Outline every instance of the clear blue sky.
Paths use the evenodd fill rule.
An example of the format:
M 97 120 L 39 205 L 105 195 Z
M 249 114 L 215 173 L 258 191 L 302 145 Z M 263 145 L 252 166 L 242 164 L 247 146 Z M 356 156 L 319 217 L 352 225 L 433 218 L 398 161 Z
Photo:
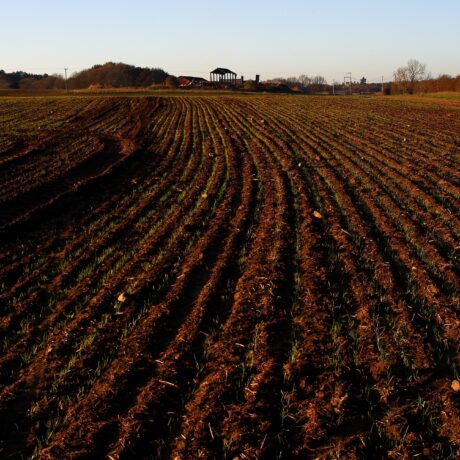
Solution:
M 342 80 L 345 73 L 351 71 L 355 79 L 366 76 L 369 81 L 392 78 L 392 72 L 411 57 L 425 63 L 434 76 L 440 73 L 460 74 L 460 0 L 383 0 L 379 2 L 356 0 L 276 0 L 109 0 L 20 0 L 2 0 L 0 21 L 0 68 L 8 71 L 21 70 L 39 73 L 62 73 L 65 66 L 72 72 L 108 61 L 123 62 L 140 66 L 161 67 L 170 73 L 208 76 L 209 71 L 218 66 L 227 67 L 250 79 L 258 72 L 264 79 L 302 74 L 323 75 L 329 81 Z

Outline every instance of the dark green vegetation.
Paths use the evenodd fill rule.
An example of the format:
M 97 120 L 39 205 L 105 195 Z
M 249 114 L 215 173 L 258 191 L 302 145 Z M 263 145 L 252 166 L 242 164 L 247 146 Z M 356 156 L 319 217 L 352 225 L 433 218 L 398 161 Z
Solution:
M 164 70 L 157 68 L 145 68 L 119 63 L 108 62 L 102 65 L 96 65 L 88 69 L 83 70 L 70 76 L 67 81 L 67 87 L 70 89 L 83 89 L 92 86 L 103 87 L 147 87 L 156 84 L 163 83 L 168 75 Z M 18 71 L 19 72 L 6 73 L 0 69 L 0 89 L 14 89 L 37 90 L 65 89 L 66 83 L 62 75 L 36 75 Z

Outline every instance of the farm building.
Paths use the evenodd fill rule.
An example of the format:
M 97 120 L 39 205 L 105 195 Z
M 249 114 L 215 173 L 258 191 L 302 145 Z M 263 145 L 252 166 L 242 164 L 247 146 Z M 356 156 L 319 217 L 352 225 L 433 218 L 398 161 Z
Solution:
M 237 81 L 237 74 L 229 69 L 223 68 L 215 68 L 210 74 L 210 82 L 217 83 L 225 85 L 235 85 Z
M 207 81 L 207 80 L 203 78 L 199 77 L 187 76 L 179 76 L 178 78 L 180 87 L 181 86 L 193 86 L 202 85 L 208 82 Z

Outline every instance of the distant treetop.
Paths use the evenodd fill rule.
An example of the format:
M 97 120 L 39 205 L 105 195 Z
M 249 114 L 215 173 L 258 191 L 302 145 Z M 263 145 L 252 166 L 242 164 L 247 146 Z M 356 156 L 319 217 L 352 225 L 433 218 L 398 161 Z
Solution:
M 107 62 L 101 65 L 95 65 L 89 69 L 85 69 L 72 75 L 68 80 L 68 85 L 70 89 L 83 89 L 91 86 L 110 87 L 145 87 L 164 82 L 169 74 L 160 68 L 143 68 L 122 63 Z M 34 75 L 19 71 L 18 72 L 8 73 L 0 70 L 0 88 L 45 89 L 62 89 L 66 86 L 62 75 Z

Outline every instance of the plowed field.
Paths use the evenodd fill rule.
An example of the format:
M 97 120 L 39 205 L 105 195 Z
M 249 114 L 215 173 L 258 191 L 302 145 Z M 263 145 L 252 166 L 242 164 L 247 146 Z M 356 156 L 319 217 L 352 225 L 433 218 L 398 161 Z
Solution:
M 169 459 L 460 458 L 460 385 L 458 381 L 460 310 L 460 103 L 419 99 L 232 95 L 226 96 L 1 98 L 0 107 L 0 458 L 11 459 Z

